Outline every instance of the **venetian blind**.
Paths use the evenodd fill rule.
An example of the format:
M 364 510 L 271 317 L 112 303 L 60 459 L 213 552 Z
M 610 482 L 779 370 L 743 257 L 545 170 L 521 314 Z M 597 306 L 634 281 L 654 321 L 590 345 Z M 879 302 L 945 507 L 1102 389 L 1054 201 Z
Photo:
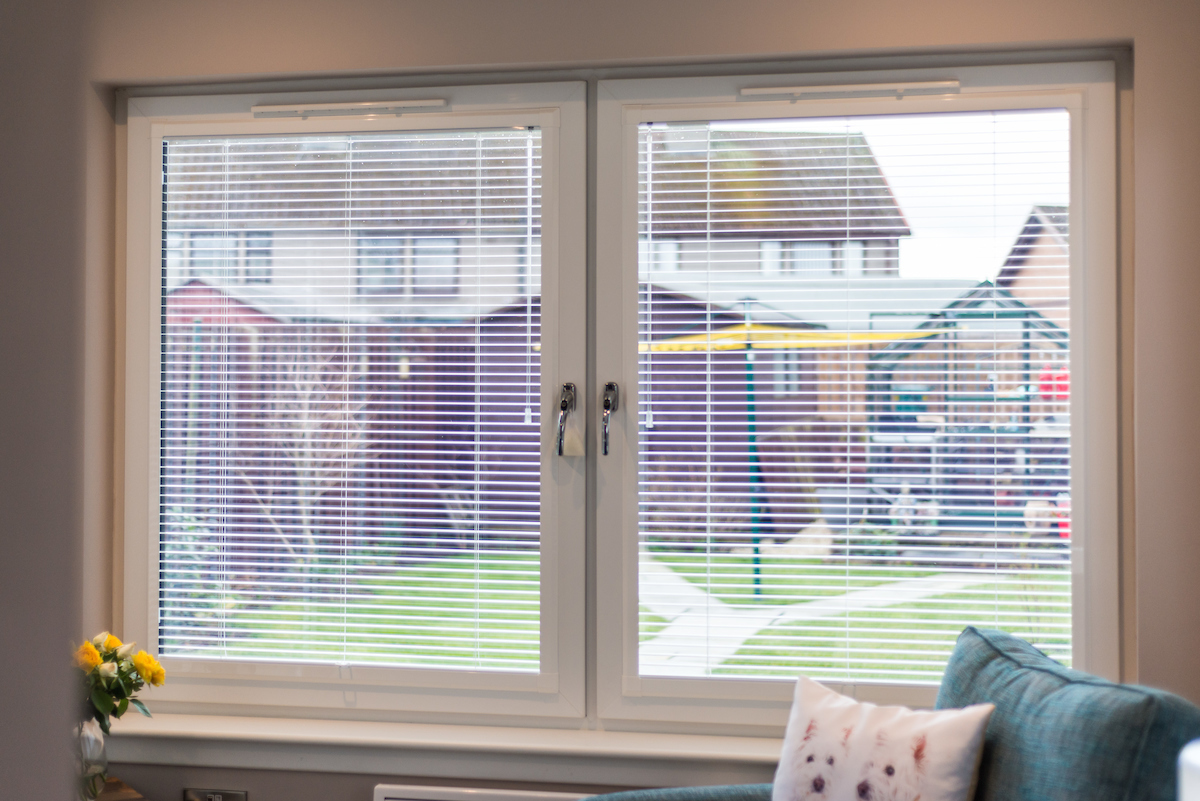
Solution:
M 639 503 L 640 674 L 648 676 L 808 676 L 834 681 L 938 682 L 960 629 L 969 624 L 1008 629 L 1069 664 L 1071 653 L 1068 213 L 1069 114 L 1053 110 L 641 125 L 639 139 Z
M 539 669 L 539 308 L 541 137 L 537 128 L 415 133 L 168 138 L 163 149 L 162 232 L 159 649 L 165 656 L 530 671 Z

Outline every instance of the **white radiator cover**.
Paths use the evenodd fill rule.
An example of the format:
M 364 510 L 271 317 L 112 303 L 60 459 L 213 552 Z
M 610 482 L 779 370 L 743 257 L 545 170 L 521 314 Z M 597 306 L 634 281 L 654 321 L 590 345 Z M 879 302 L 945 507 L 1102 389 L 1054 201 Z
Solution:
M 420 785 L 380 784 L 375 787 L 373 801 L 576 801 L 589 796 L 577 793 L 450 787 L 440 787 Z

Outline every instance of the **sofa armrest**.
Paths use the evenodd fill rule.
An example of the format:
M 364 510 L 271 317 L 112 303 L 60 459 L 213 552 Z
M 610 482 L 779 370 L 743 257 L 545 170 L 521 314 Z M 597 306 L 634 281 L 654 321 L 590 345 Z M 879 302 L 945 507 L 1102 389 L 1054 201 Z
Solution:
M 757 784 L 661 788 L 626 791 L 592 797 L 606 801 L 770 801 L 772 790 L 771 783 Z

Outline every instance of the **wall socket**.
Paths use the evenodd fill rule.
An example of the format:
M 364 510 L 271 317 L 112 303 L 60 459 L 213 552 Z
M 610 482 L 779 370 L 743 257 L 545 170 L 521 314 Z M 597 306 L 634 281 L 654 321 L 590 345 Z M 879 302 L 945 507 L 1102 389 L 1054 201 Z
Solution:
M 198 789 L 186 788 L 183 793 L 183 801 L 248 801 L 248 792 L 242 791 Z

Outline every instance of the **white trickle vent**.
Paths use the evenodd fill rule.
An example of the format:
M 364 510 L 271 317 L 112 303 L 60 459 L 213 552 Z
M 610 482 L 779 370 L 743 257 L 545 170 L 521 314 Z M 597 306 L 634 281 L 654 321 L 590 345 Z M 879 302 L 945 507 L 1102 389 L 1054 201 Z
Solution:
M 465 788 L 435 787 L 416 785 L 397 785 L 381 784 L 375 786 L 374 801 L 576 801 L 588 795 L 576 793 L 494 789 L 486 788 Z

